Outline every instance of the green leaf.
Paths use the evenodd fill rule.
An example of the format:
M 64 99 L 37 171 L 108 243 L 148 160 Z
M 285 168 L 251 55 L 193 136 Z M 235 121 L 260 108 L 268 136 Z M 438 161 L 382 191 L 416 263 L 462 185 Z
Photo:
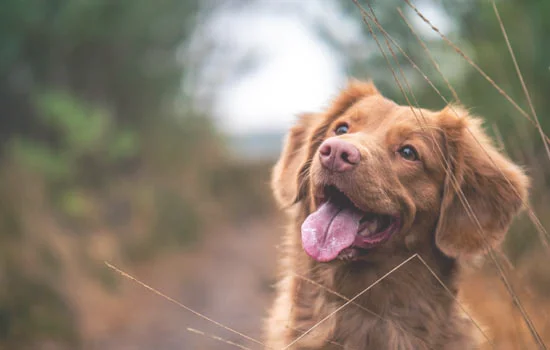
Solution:
M 115 161 L 133 156 L 137 153 L 138 149 L 138 141 L 136 133 L 132 131 L 128 130 L 123 131 L 119 132 L 109 146 L 108 151 L 108 156 L 111 161 Z
M 83 218 L 88 214 L 90 210 L 91 204 L 88 198 L 81 192 L 77 190 L 73 189 L 74 190 L 67 190 L 62 193 L 59 200 L 59 204 L 60 208 L 65 214 L 70 216 L 74 218 Z
M 61 153 L 56 153 L 42 144 L 32 140 L 21 138 L 17 138 L 12 140 L 11 150 L 16 160 L 33 170 L 44 176 L 49 180 L 66 180 L 72 173 L 72 169 L 70 169 L 70 165 Z

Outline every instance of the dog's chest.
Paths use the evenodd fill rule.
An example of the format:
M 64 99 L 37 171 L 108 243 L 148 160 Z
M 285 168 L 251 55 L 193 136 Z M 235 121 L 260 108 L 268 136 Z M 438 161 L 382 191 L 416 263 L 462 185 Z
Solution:
M 428 348 L 422 338 L 426 337 L 431 338 L 422 324 L 417 323 L 412 320 L 399 317 L 405 313 L 397 311 L 389 312 L 372 311 L 363 306 L 361 307 L 350 305 L 348 310 L 343 309 L 338 316 L 334 326 L 333 337 L 334 341 L 347 349 L 421 349 Z
M 333 294 L 329 297 L 323 293 L 316 293 L 308 294 L 307 300 L 298 301 L 294 310 L 294 325 L 297 330 L 296 337 L 313 328 L 312 337 L 304 337 L 307 348 L 322 349 L 433 349 L 435 345 L 442 349 L 447 347 L 441 345 L 451 342 L 454 337 L 462 337 L 457 331 L 448 327 L 452 323 L 449 319 L 451 315 L 447 311 L 427 302 L 417 298 L 417 303 L 410 300 L 400 300 L 386 291 L 385 294 L 387 298 L 383 299 L 373 289 L 374 299 L 368 294 L 344 306 L 345 301 L 336 301 Z

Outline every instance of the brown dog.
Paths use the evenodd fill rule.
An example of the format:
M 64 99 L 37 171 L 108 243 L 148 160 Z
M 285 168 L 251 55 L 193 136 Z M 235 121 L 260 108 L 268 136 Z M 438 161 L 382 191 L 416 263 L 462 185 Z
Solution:
M 284 238 L 281 280 L 277 288 L 277 298 L 267 323 L 267 347 L 281 350 L 301 336 L 290 348 L 299 349 L 476 349 L 471 321 L 462 314 L 457 304 L 419 259 L 414 258 L 366 291 L 364 290 L 415 253 L 422 257 L 450 290 L 456 294 L 458 262 L 497 244 L 502 240 L 512 219 L 527 196 L 528 180 L 520 168 L 498 153 L 480 127 L 480 120 L 469 116 L 462 108 L 451 106 L 437 112 L 398 105 L 383 97 L 372 83 L 352 81 L 324 113 L 303 115 L 290 131 L 280 159 L 273 170 L 272 185 L 276 199 L 290 214 L 290 226 Z M 354 301 L 336 312 L 344 303 L 360 293 Z

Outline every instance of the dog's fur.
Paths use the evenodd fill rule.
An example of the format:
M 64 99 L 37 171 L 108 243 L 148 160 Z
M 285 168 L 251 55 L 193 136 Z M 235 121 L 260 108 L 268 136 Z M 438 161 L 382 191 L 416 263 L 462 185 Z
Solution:
M 329 315 L 346 302 L 345 298 L 352 298 L 415 253 L 419 254 L 456 296 L 459 262 L 498 244 L 503 238 L 513 217 L 527 198 L 528 179 L 520 169 L 497 151 L 481 128 L 481 122 L 457 106 L 449 106 L 439 112 L 400 106 L 382 96 L 371 82 L 352 81 L 324 113 L 302 115 L 287 137 L 282 154 L 272 173 L 272 187 L 278 203 L 288 211 L 290 224 L 283 240 L 281 265 L 282 275 L 277 287 L 277 297 L 266 324 L 267 348 L 281 349 Z M 415 258 L 392 273 L 333 316 L 326 319 L 294 345 L 292 349 L 467 349 L 477 347 L 472 322 L 464 316 L 457 304 L 421 262 Z M 320 164 L 318 150 L 321 143 L 329 137 L 339 137 L 357 147 L 361 153 L 361 162 L 353 172 L 330 175 L 332 179 L 359 208 L 370 208 L 381 213 L 399 212 L 403 219 L 403 228 L 386 242 L 370 250 L 357 261 L 334 260 L 326 263 L 316 262 L 303 251 L 300 238 L 300 227 L 306 217 L 316 209 L 315 190 L 328 178 L 327 171 Z M 421 161 L 411 162 L 399 157 L 396 151 L 402 144 L 412 144 L 418 151 Z M 336 136 L 333 129 L 341 122 L 349 123 L 349 133 Z M 476 215 L 474 220 L 467 210 Z

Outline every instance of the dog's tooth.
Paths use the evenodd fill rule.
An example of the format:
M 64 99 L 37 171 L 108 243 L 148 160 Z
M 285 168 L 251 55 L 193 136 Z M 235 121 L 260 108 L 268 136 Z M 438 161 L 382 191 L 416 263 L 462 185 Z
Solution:
M 360 234 L 363 236 L 367 236 L 376 232 L 377 232 L 379 225 L 379 220 L 376 218 L 373 219 L 367 222 L 365 227 L 361 232 Z
M 376 217 L 368 226 L 368 228 L 371 233 L 373 233 L 377 232 L 379 225 L 379 221 Z
M 366 228 L 367 231 L 371 234 L 376 232 L 378 228 L 379 224 L 379 223 L 378 219 L 373 219 L 373 220 L 369 222 Z

